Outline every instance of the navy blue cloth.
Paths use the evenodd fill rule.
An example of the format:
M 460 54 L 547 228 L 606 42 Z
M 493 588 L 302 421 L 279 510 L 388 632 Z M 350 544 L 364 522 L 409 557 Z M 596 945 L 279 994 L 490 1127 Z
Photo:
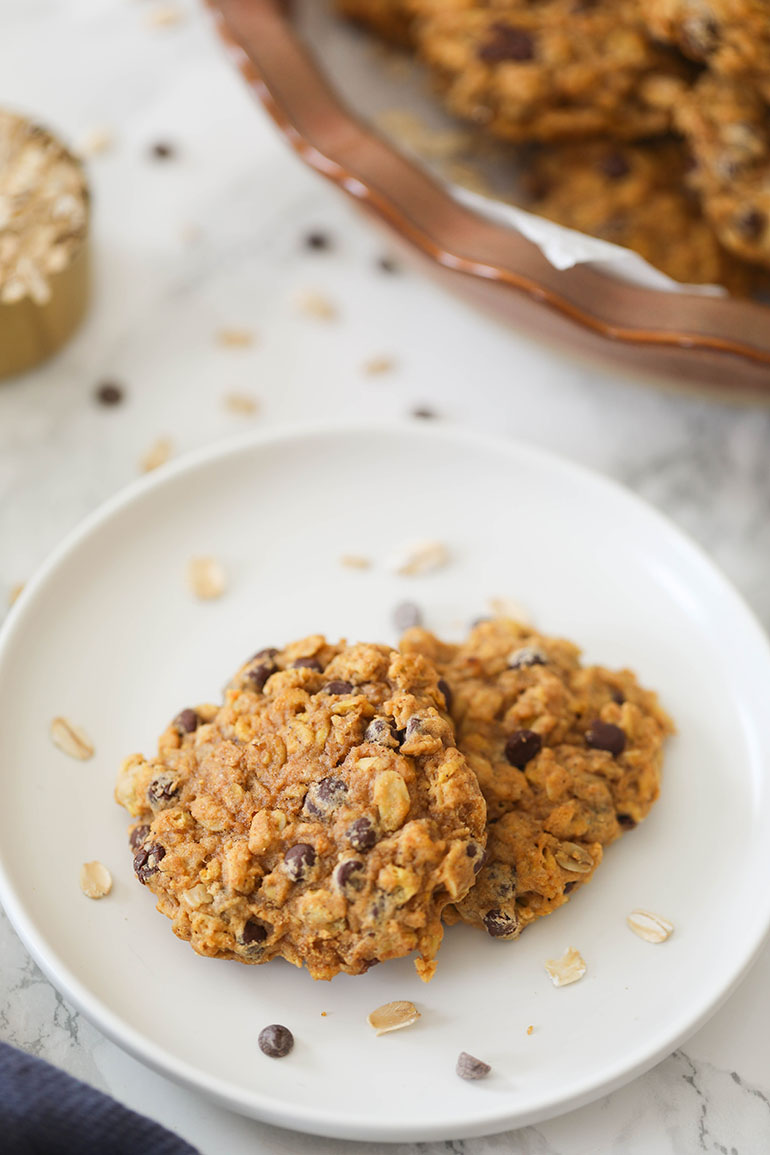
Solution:
M 115 1100 L 93 1089 L 47 1063 L 0 1042 L 0 1152 L 4 1155 L 197 1155 L 196 1150 L 180 1138 L 149 1119 L 126 1108 Z

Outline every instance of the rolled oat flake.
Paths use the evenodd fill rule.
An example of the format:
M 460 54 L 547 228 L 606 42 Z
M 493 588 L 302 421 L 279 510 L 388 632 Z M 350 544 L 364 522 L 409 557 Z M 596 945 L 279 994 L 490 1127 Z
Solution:
M 459 1054 L 456 1066 L 456 1072 L 458 1076 L 466 1080 L 471 1081 L 478 1080 L 486 1077 L 490 1073 L 491 1069 L 490 1065 L 464 1051 Z

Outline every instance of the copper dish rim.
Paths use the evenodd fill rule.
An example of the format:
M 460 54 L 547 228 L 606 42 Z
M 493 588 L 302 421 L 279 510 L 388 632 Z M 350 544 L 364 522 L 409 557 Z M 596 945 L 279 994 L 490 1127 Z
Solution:
M 206 0 L 221 36 L 243 76 L 290 146 L 308 166 L 336 185 L 437 268 L 475 280 L 512 290 L 521 303 L 527 299 L 563 322 L 559 336 L 602 357 L 614 346 L 610 359 L 622 363 L 627 356 L 646 372 L 720 387 L 727 395 L 770 393 L 770 327 L 767 306 L 750 300 L 671 292 L 640 287 L 587 264 L 557 271 L 534 244 L 509 226 L 493 223 L 459 202 L 449 191 L 357 117 L 333 90 L 292 24 L 290 0 Z

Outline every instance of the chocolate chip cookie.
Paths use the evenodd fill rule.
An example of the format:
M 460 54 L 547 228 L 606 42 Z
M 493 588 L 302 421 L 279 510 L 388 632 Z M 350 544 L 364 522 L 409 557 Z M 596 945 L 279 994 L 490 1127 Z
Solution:
M 489 822 L 487 855 L 475 887 L 446 911 L 445 921 L 462 920 L 483 928 L 494 937 L 513 939 L 535 919 L 562 905 L 574 888 L 588 881 L 602 857 L 602 848 L 644 819 L 659 793 L 664 738 L 674 729 L 653 692 L 642 689 L 631 671 L 581 665 L 578 648 L 568 641 L 545 637 L 508 619 L 480 622 L 462 645 L 447 645 L 423 629 L 408 630 L 400 644 L 407 656 L 422 655 L 438 669 L 447 692 L 459 747 L 476 774 L 487 804 Z
M 342 971 L 359 975 L 376 963 L 418 950 L 417 973 L 430 979 L 442 935 L 441 914 L 448 901 L 461 901 L 475 880 L 485 845 L 485 805 L 475 776 L 457 747 L 436 672 L 419 654 L 402 655 L 382 645 L 331 645 L 314 635 L 284 648 L 260 650 L 239 672 L 226 690 L 224 704 L 183 710 L 161 736 L 157 757 L 130 756 L 121 768 L 115 796 L 135 819 L 130 834 L 136 876 L 156 895 L 158 909 L 172 920 L 173 930 L 199 953 L 258 965 L 280 955 L 322 980 Z
M 395 44 L 406 45 L 411 41 L 410 31 L 412 14 L 410 0 L 337 0 L 337 7 L 340 13 L 348 19 L 366 26 L 385 39 Z
M 650 32 L 654 36 L 677 46 L 685 55 L 718 73 L 737 77 L 749 73 L 770 74 L 770 6 L 766 0 L 645 0 L 640 10 Z
M 691 92 L 675 105 L 677 128 L 684 134 L 695 160 L 687 178 L 690 185 L 700 196 L 704 212 L 724 246 L 745 259 L 770 267 L 770 87 L 766 93 L 761 86 L 706 73 Z
M 560 224 L 634 250 L 659 269 L 681 283 L 718 283 L 734 294 L 748 294 L 759 285 L 763 274 L 720 244 L 696 194 L 686 186 L 692 162 L 680 140 L 668 139 L 654 142 L 628 144 L 599 140 L 570 145 L 552 146 L 533 151 L 529 159 L 526 181 L 532 195 L 531 210 Z
M 637 139 L 665 132 L 670 126 L 671 86 L 689 74 L 684 60 L 653 42 L 641 18 L 637 0 L 592 0 L 588 3 L 571 0 L 550 0 L 535 4 L 525 0 L 457 6 L 436 4 L 434 0 L 415 0 L 424 10 L 414 26 L 419 52 L 435 73 L 450 111 L 485 128 L 494 135 L 513 141 L 571 140 L 597 135 L 610 135 L 617 139 Z

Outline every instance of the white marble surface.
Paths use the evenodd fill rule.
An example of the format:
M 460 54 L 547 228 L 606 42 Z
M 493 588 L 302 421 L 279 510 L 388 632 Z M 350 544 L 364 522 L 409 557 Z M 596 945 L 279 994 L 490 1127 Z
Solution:
M 770 413 L 652 389 L 569 364 L 467 309 L 407 270 L 390 276 L 375 267 L 384 243 L 353 210 L 290 155 L 232 72 L 197 5 L 179 0 L 180 23 L 159 30 L 149 24 L 160 0 L 4 0 L 0 9 L 0 104 L 28 111 L 75 139 L 100 126 L 114 134 L 113 148 L 92 161 L 98 292 L 82 333 L 56 361 L 0 388 L 0 602 L 27 577 L 69 528 L 138 473 L 138 460 L 157 437 L 169 436 L 177 453 L 256 424 L 328 416 L 383 418 L 428 405 L 445 420 L 500 431 L 547 446 L 617 478 L 662 509 L 700 541 L 744 593 L 766 625 L 770 622 Z M 597 1152 L 751 1155 L 770 1150 L 770 949 L 765 950 L 743 985 L 682 1050 L 624 1089 L 580 1111 L 520 1132 L 483 1139 L 390 1148 L 405 1155 L 523 1153 L 578 1155 Z M 72 1009 L 45 980 L 5 920 L 0 921 L 0 1037 L 50 1060 L 177 1130 L 208 1155 L 266 1152 L 318 1155 L 386 1147 L 313 1139 L 238 1118 L 173 1085 L 126 1056 Z M 292 297 L 307 288 L 320 290 L 339 307 L 334 323 L 298 316 Z M 225 326 L 252 328 L 259 338 L 249 350 L 222 349 L 214 335 Z M 94 385 L 107 378 L 125 383 L 126 403 L 111 410 L 93 401 Z M 229 392 L 254 393 L 261 405 L 256 417 L 234 416 L 222 403 Z M 300 239 L 311 227 L 330 232 L 335 246 L 327 254 L 304 251 Z M 380 353 L 396 360 L 392 373 L 367 377 L 361 364 Z M 148 159 L 148 147 L 159 140 L 174 145 L 176 156 L 164 162 Z

